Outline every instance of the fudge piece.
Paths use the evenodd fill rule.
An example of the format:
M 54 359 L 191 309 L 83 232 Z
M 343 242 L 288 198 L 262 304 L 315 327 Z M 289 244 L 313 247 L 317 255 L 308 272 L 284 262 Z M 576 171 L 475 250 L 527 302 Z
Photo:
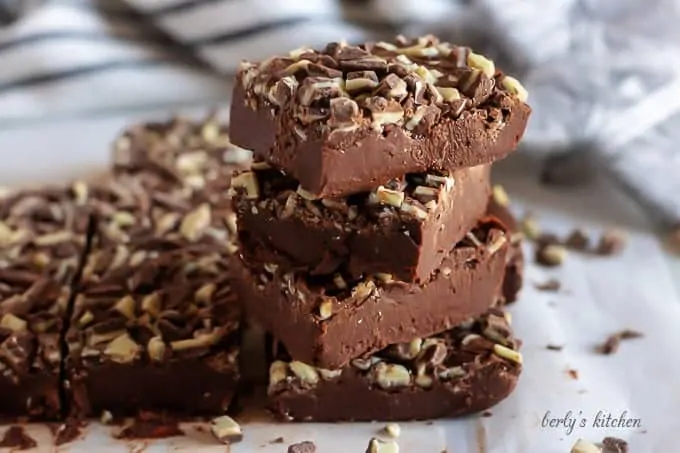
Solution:
M 509 239 L 510 244 L 507 256 L 506 271 L 502 286 L 502 290 L 499 299 L 499 304 L 508 304 L 516 301 L 523 285 L 524 267 L 524 257 L 522 247 L 523 236 L 516 219 L 510 211 L 508 207 L 509 203 L 509 199 L 502 195 L 504 192 L 501 186 L 494 186 L 494 195 L 489 199 L 488 213 L 502 222 L 507 228 L 510 234 Z
M 493 62 L 465 48 L 442 42 L 431 35 L 408 41 L 400 38 L 391 43 L 381 42 L 352 46 L 341 43 L 331 43 L 323 50 L 297 49 L 284 56 L 270 58 L 260 63 L 244 62 L 237 75 L 231 108 L 231 139 L 237 145 L 247 149 L 298 180 L 304 189 L 319 197 L 337 197 L 368 190 L 404 174 L 437 170 L 450 170 L 490 163 L 504 157 L 515 149 L 524 132 L 530 112 L 526 92 L 517 80 L 496 70 Z
M 239 378 L 238 355 L 240 308 L 228 282 L 228 257 L 231 252 L 227 227 L 214 208 L 206 203 L 195 205 L 173 193 L 178 199 L 165 204 L 153 202 L 142 210 L 125 210 L 120 202 L 105 209 L 106 202 L 90 200 L 97 223 L 90 253 L 84 267 L 67 337 L 68 355 L 65 366 L 75 413 L 81 416 L 99 415 L 104 409 L 115 415 L 133 413 L 139 410 L 168 411 L 184 414 L 220 414 L 228 408 Z
M 195 121 L 185 118 L 177 117 L 165 122 L 153 122 L 138 124 L 127 129 L 115 141 L 113 147 L 113 171 L 117 174 L 140 174 L 151 173 L 143 180 L 149 188 L 154 189 L 161 185 L 166 187 L 170 184 L 191 191 L 200 191 L 209 196 L 224 196 L 229 186 L 231 172 L 236 168 L 245 168 L 250 160 L 250 153 L 231 144 L 225 124 L 220 122 L 216 114 L 212 114 L 201 121 Z
M 57 189 L 33 190 L 4 194 L 0 199 L 0 416 L 28 416 L 33 419 L 54 419 L 60 417 L 60 366 L 61 360 L 60 337 L 67 313 L 73 281 L 76 277 L 85 248 L 89 217 L 74 204 L 68 191 Z
M 339 368 L 356 357 L 379 350 L 393 343 L 398 343 L 444 331 L 467 319 L 484 313 L 494 302 L 504 274 L 507 240 L 504 230 L 495 221 L 483 221 L 455 246 L 440 266 L 425 283 L 418 284 L 396 281 L 388 274 L 378 274 L 359 280 L 349 280 L 340 274 L 333 276 L 311 277 L 303 273 L 284 272 L 275 264 L 249 261 L 241 255 L 239 272 L 235 269 L 234 287 L 252 318 L 281 342 L 295 359 L 326 368 Z
M 238 219 L 241 246 L 245 254 L 254 249 L 266 250 L 270 256 L 265 260 L 288 268 L 303 269 L 314 275 L 329 274 L 344 269 L 353 277 L 376 273 L 390 273 L 395 279 L 409 282 L 427 280 L 448 253 L 452 245 L 462 239 L 484 214 L 490 191 L 490 166 L 484 165 L 446 173 L 410 174 L 379 187 L 372 192 L 354 195 L 343 199 L 327 199 L 313 200 L 295 181 L 276 170 L 266 169 L 242 173 L 234 178 L 234 204 Z
M 276 360 L 271 363 L 268 392 L 272 409 L 280 417 L 287 420 L 319 422 L 413 420 L 460 416 L 488 409 L 507 397 L 515 387 L 522 368 L 522 357 L 518 351 L 519 341 L 514 338 L 507 318 L 501 310 L 493 309 L 480 317 L 466 322 L 446 332 L 422 339 L 418 338 L 406 343 L 392 345 L 372 355 L 355 359 L 347 366 L 333 370 L 317 368 L 300 361 L 291 361 L 290 356 L 275 346 L 274 356 Z

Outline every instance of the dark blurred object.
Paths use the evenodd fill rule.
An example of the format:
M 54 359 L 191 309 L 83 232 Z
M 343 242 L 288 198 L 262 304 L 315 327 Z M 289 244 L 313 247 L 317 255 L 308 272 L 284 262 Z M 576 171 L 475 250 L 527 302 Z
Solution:
M 593 179 L 597 164 L 594 160 L 597 155 L 594 152 L 592 144 L 585 142 L 575 142 L 574 145 L 562 150 L 557 149 L 545 157 L 540 177 L 542 183 L 551 186 L 576 186 L 586 184 Z
M 0 26 L 6 26 L 15 22 L 27 14 L 41 4 L 45 3 L 46 0 L 0 0 Z

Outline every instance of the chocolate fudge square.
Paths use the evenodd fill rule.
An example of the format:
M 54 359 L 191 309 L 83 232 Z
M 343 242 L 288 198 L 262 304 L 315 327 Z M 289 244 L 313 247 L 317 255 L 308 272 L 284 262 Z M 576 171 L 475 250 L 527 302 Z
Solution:
M 240 306 L 229 284 L 229 254 L 233 252 L 226 226 L 217 209 L 207 203 L 197 204 L 181 198 L 181 192 L 165 195 L 176 198 L 173 203 L 151 203 L 143 210 L 125 209 L 115 202 L 107 210 L 102 203 L 94 212 L 96 224 L 92 248 L 84 267 L 67 336 L 68 353 L 66 367 L 75 413 L 80 416 L 97 416 L 106 410 L 114 414 L 132 414 L 141 410 L 166 411 L 181 414 L 221 414 L 230 406 L 239 377 L 238 367 Z
M 451 170 L 491 163 L 504 157 L 514 150 L 524 133 L 530 113 L 526 91 L 517 80 L 497 71 L 493 62 L 465 47 L 453 46 L 430 35 L 411 40 L 398 38 L 392 42 L 365 43 L 359 46 L 331 42 L 321 51 L 303 48 L 258 63 L 244 62 L 237 75 L 231 108 L 231 138 L 236 145 L 253 151 L 254 155 L 270 163 L 300 182 L 303 189 L 321 198 L 341 197 L 372 189 L 404 174 L 440 170 Z
M 89 216 L 73 203 L 71 195 L 66 189 L 47 189 L 19 191 L 3 195 L 0 200 L 0 417 L 27 417 L 31 419 L 52 420 L 61 416 L 60 387 L 60 364 L 62 359 L 60 337 L 67 313 L 73 280 L 77 275 L 86 244 Z
M 157 189 L 160 185 L 163 192 L 170 186 L 183 188 L 189 192 L 199 192 L 208 197 L 226 195 L 232 170 L 247 167 L 250 161 L 250 153 L 234 146 L 230 141 L 225 123 L 221 122 L 216 114 L 212 114 L 200 121 L 181 117 L 176 117 L 166 121 L 140 123 L 128 128 L 114 141 L 112 149 L 113 172 L 118 175 L 146 175 L 142 181 L 148 189 Z
M 391 274 L 395 279 L 408 282 L 425 281 L 449 253 L 451 245 L 461 240 L 483 215 L 488 205 L 490 167 L 486 165 L 453 171 L 449 173 L 409 174 L 369 192 L 338 199 L 314 199 L 293 179 L 259 161 L 251 171 L 238 174 L 234 179 L 234 204 L 237 215 L 240 241 L 244 254 L 255 249 L 270 251 L 267 261 L 289 269 L 304 270 L 313 275 L 324 275 L 344 270 L 354 277 L 379 273 Z
M 509 396 L 515 387 L 522 369 L 522 357 L 518 350 L 520 342 L 514 338 L 509 319 L 501 310 L 493 309 L 479 317 L 465 322 L 445 332 L 425 338 L 416 338 L 406 343 L 394 344 L 376 353 L 352 360 L 350 364 L 335 370 L 317 368 L 300 361 L 292 360 L 283 348 L 274 345 L 273 358 L 270 367 L 268 394 L 272 411 L 284 420 L 313 422 L 418 420 L 466 415 L 488 409 Z
M 304 273 L 284 272 L 275 264 L 249 261 L 241 255 L 240 269 L 236 271 L 233 284 L 251 318 L 281 342 L 295 360 L 330 369 L 340 368 L 356 357 L 377 351 L 391 344 L 409 341 L 416 337 L 424 337 L 446 330 L 471 317 L 479 316 L 494 304 L 503 278 L 508 242 L 502 226 L 493 221 L 482 221 L 463 240 L 454 246 L 441 265 L 426 282 L 417 284 L 400 282 L 385 274 L 378 274 L 357 280 L 349 280 L 340 275 L 313 278 Z

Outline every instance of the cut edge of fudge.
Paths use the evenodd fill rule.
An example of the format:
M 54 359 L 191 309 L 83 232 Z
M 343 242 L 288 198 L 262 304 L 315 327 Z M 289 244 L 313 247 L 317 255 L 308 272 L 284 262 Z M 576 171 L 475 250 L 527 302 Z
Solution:
M 493 188 L 493 193 L 489 200 L 488 213 L 495 217 L 507 227 L 509 234 L 510 245 L 507 256 L 506 274 L 503 281 L 502 291 L 499 297 L 499 303 L 504 304 L 508 304 L 516 302 L 523 286 L 525 261 L 522 246 L 524 236 L 519 227 L 519 224 L 509 208 L 510 200 L 502 186 L 496 184 Z
M 269 372 L 268 396 L 274 413 L 283 420 L 324 422 L 413 420 L 460 416 L 485 410 L 505 399 L 514 389 L 522 369 L 522 356 L 518 351 L 520 344 L 514 337 L 510 324 L 510 317 L 500 309 L 492 308 L 480 317 L 469 320 L 445 332 L 425 338 L 416 338 L 406 343 L 392 345 L 374 354 L 356 358 L 347 366 L 333 370 L 318 368 L 300 361 L 293 361 L 282 346 L 274 341 Z
M 247 149 L 299 180 L 304 189 L 318 196 L 333 197 L 366 190 L 406 173 L 419 172 L 434 168 L 452 169 L 490 163 L 513 151 L 524 132 L 531 109 L 526 104 L 527 93 L 517 80 L 497 71 L 493 62 L 465 47 L 454 46 L 430 35 L 411 40 L 398 39 L 391 43 L 368 43 L 357 46 L 331 42 L 324 50 L 300 49 L 290 52 L 288 56 L 276 56 L 259 63 L 244 63 L 237 76 L 232 105 L 230 130 L 234 144 Z
M 314 277 L 289 272 L 283 274 L 277 266 L 266 263 L 247 261 L 241 254 L 233 284 L 244 303 L 244 308 L 259 324 L 282 342 L 295 359 L 329 368 L 340 367 L 356 356 L 381 349 L 391 343 L 406 341 L 413 337 L 429 335 L 449 328 L 472 316 L 480 315 L 495 303 L 504 274 L 508 243 L 504 227 L 492 218 L 483 221 L 458 244 L 426 283 L 412 284 L 396 281 L 388 274 L 379 274 L 352 281 L 339 274 L 334 276 Z M 389 326 L 378 335 L 375 328 L 378 324 Z
M 271 261 L 286 268 L 307 271 L 315 275 L 346 271 L 353 276 L 374 273 L 390 273 L 398 280 L 410 282 L 426 280 L 449 252 L 451 244 L 460 241 L 485 213 L 490 190 L 488 165 L 449 172 L 437 172 L 406 175 L 368 192 L 337 199 L 316 199 L 299 186 L 295 180 L 261 162 L 255 162 L 253 170 L 237 174 L 233 181 L 233 198 L 242 250 L 246 253 L 257 245 L 271 251 Z

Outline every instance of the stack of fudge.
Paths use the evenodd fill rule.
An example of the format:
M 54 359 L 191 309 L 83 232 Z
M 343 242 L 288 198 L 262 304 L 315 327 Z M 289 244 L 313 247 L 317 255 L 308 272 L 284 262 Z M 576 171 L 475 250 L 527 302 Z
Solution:
M 320 51 L 304 48 L 257 63 L 244 63 L 237 76 L 231 112 L 230 140 L 236 145 L 254 152 L 251 169 L 236 173 L 232 180 L 233 205 L 237 216 L 239 250 L 232 283 L 250 319 L 271 335 L 266 347 L 269 361 L 268 394 L 273 411 L 283 419 L 304 421 L 401 420 L 463 415 L 489 408 L 512 393 L 521 371 L 521 356 L 503 304 L 513 301 L 521 284 L 521 250 L 514 220 L 506 209 L 507 198 L 500 187 L 491 188 L 490 166 L 516 149 L 530 114 L 526 91 L 517 80 L 498 71 L 492 61 L 464 47 L 455 47 L 432 36 L 356 45 L 333 42 Z
M 239 365 L 241 306 L 229 282 L 229 266 L 236 248 L 232 240 L 236 225 L 227 194 L 233 165 L 226 129 L 211 117 L 200 124 L 182 120 L 132 127 L 115 141 L 113 166 L 105 176 L 92 182 L 77 181 L 61 187 L 8 191 L 0 194 L 0 417 L 26 417 L 36 420 L 53 420 L 67 417 L 102 417 L 103 421 L 144 410 L 188 415 L 199 414 L 221 415 L 229 408 L 240 378 Z

